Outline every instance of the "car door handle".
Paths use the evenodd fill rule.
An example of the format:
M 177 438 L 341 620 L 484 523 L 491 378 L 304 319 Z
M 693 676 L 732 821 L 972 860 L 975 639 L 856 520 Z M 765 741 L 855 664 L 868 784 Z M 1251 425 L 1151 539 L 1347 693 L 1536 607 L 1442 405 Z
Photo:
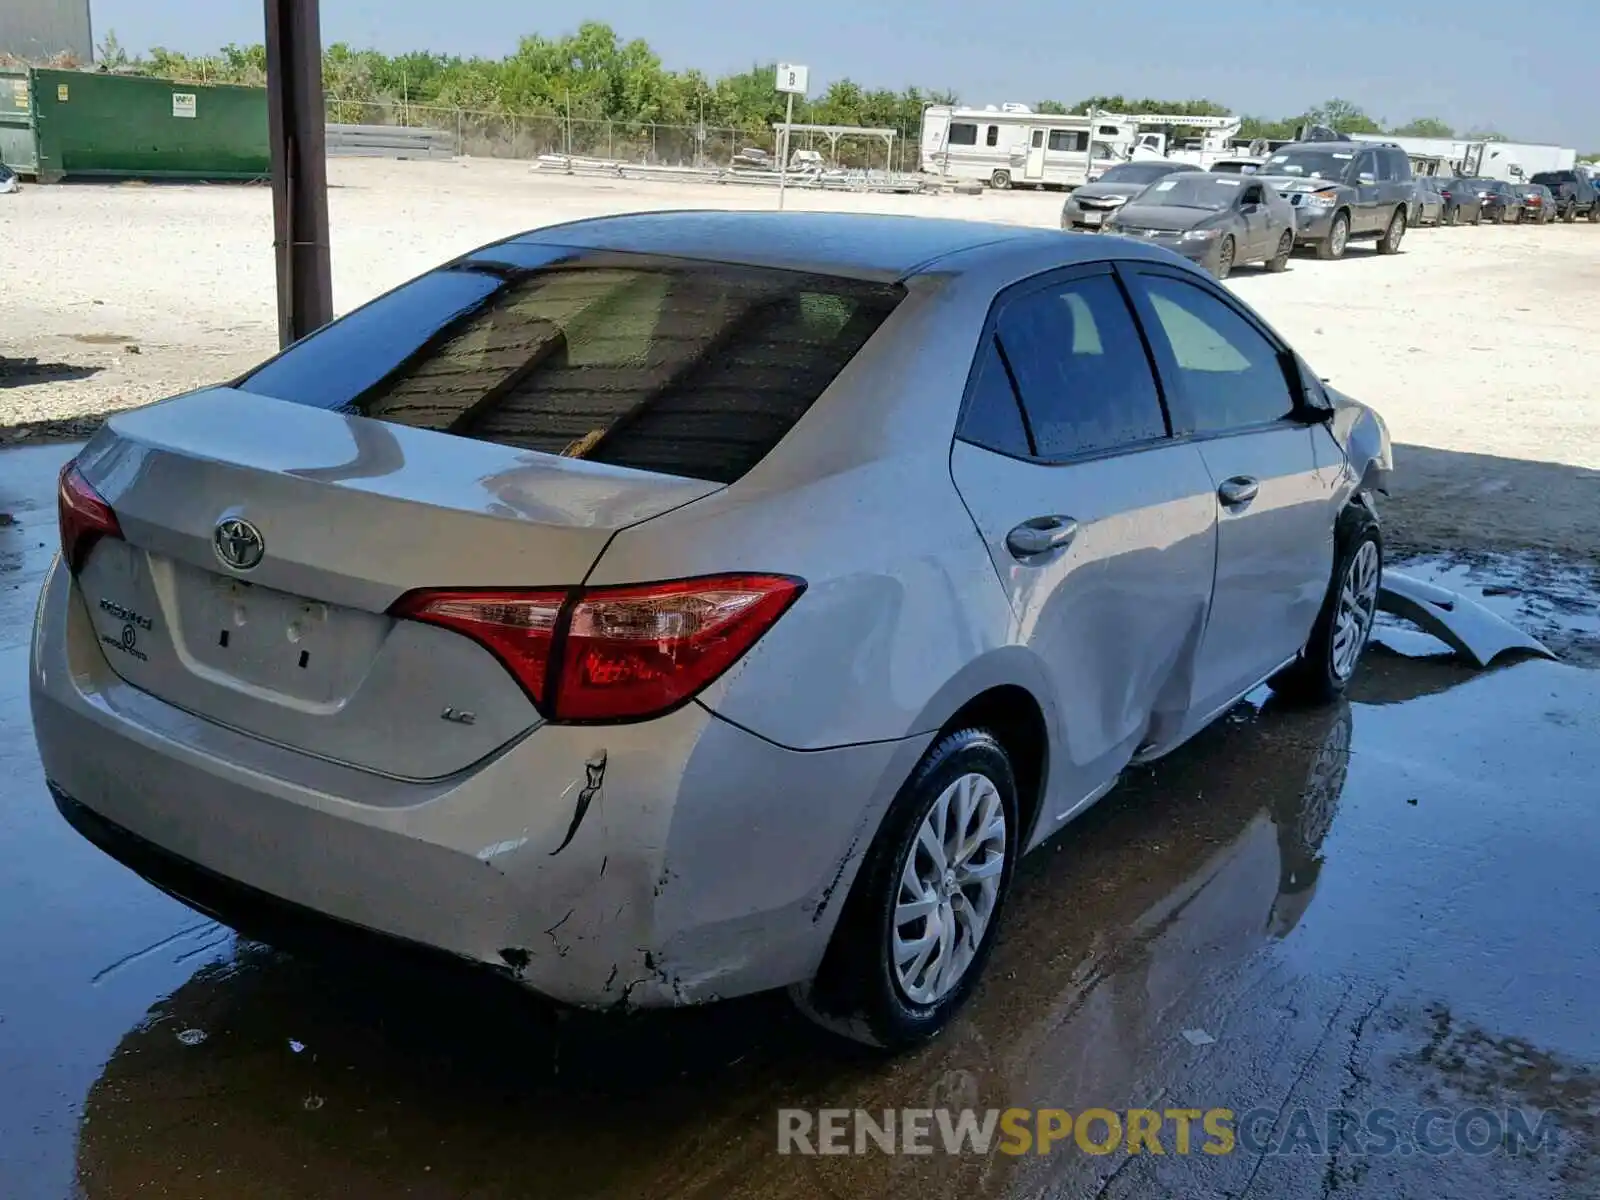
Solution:
M 1259 484 L 1256 479 L 1245 476 L 1235 476 L 1223 482 L 1218 488 L 1217 492 L 1219 499 L 1223 505 L 1231 508 L 1243 506 L 1255 499 L 1259 492 Z
M 1077 521 L 1065 516 L 1053 515 L 1033 518 L 1020 524 L 1009 532 L 1006 539 L 1007 548 L 1018 561 L 1029 561 L 1065 548 L 1074 538 L 1078 530 Z

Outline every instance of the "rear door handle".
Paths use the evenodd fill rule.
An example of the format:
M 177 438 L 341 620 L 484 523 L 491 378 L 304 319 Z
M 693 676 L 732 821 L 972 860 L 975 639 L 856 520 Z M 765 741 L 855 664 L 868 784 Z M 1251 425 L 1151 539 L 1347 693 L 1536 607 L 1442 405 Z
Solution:
M 1006 541 L 1007 547 L 1014 557 L 1023 562 L 1034 560 L 1065 548 L 1074 538 L 1078 530 L 1077 521 L 1065 516 L 1052 515 L 1033 518 L 1020 524 L 1008 533 Z
M 1223 482 L 1218 488 L 1218 497 L 1223 505 L 1230 508 L 1237 508 L 1249 503 L 1256 498 L 1259 492 L 1259 484 L 1256 479 L 1246 476 L 1235 476 Z

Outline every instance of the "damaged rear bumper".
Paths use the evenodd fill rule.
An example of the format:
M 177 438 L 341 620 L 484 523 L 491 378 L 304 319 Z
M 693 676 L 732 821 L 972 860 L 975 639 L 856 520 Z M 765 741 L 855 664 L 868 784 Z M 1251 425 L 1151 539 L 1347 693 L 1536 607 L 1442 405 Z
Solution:
M 426 783 L 399 781 L 304 755 L 203 720 L 129 686 L 108 669 L 71 578 L 57 566 L 46 583 L 34 632 L 30 692 L 41 759 L 64 814 L 91 840 L 193 906 L 256 934 L 255 910 L 325 919 L 495 968 L 554 1001 L 588 1008 L 646 1007 L 693 1003 L 783 986 L 814 974 L 854 873 L 886 806 L 924 748 L 928 737 L 810 752 L 787 750 L 727 723 L 694 703 L 654 722 L 612 727 L 545 726 L 465 773 Z

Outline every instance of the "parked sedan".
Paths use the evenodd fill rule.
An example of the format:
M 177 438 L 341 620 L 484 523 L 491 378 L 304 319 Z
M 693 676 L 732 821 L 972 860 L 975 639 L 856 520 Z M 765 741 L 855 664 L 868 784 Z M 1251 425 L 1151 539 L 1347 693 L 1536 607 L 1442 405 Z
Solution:
M 1497 223 L 1522 223 L 1525 210 L 1522 197 L 1512 185 L 1502 180 L 1478 180 L 1482 187 L 1480 194 L 1485 219 Z
M 1538 184 L 1515 185 L 1515 189 L 1522 198 L 1524 210 L 1528 219 L 1540 224 L 1553 223 L 1558 217 L 1558 204 L 1555 196 L 1546 186 Z
M 1483 206 L 1480 186 L 1484 181 L 1465 177 L 1440 180 L 1438 187 L 1444 204 L 1440 224 L 1452 226 L 1464 223 L 1481 224 L 1483 217 Z
M 1239 263 L 1263 262 L 1271 272 L 1285 270 L 1294 246 L 1294 213 L 1288 202 L 1273 188 L 1247 177 L 1198 172 L 1162 179 L 1123 206 L 1107 224 L 1106 230 L 1142 238 L 1168 247 L 1206 267 L 1219 279 L 1225 279 Z
M 1198 171 L 1199 167 L 1193 164 L 1162 159 L 1122 163 L 1107 170 L 1097 181 L 1080 186 L 1068 195 L 1063 207 L 1060 226 L 1064 230 L 1100 230 L 1115 211 L 1155 181 L 1176 173 Z
M 1410 222 L 1412 226 L 1442 223 L 1445 206 L 1445 201 L 1440 189 L 1438 180 L 1432 176 L 1419 176 L 1416 181 L 1416 198 L 1413 204 Z
M 1158 245 L 996 225 L 862 215 L 686 212 L 601 218 L 537 230 L 461 256 L 334 322 L 232 383 L 112 416 L 60 476 L 61 553 L 48 575 L 29 642 L 32 714 L 44 770 L 59 809 L 82 834 L 176 895 L 239 928 L 387 936 L 493 970 L 557 1002 L 606 1009 L 683 1005 L 787 986 L 803 1010 L 850 1037 L 893 1049 L 931 1038 L 971 993 L 994 942 L 1018 861 L 1110 790 L 1125 767 L 1167 755 L 1260 684 L 1323 700 L 1346 688 L 1369 637 L 1384 560 L 1371 492 L 1387 489 L 1392 452 L 1379 416 L 1332 390 L 1242 301 Z

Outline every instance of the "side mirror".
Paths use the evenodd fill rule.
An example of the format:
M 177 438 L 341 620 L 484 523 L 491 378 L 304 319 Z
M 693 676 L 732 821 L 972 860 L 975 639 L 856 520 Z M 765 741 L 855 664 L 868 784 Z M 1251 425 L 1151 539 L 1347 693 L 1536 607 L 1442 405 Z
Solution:
M 1312 424 L 1324 422 L 1332 415 L 1333 407 L 1317 375 L 1299 356 L 1291 351 L 1285 355 L 1287 372 L 1291 379 L 1298 381 L 1297 415 L 1308 423 Z

